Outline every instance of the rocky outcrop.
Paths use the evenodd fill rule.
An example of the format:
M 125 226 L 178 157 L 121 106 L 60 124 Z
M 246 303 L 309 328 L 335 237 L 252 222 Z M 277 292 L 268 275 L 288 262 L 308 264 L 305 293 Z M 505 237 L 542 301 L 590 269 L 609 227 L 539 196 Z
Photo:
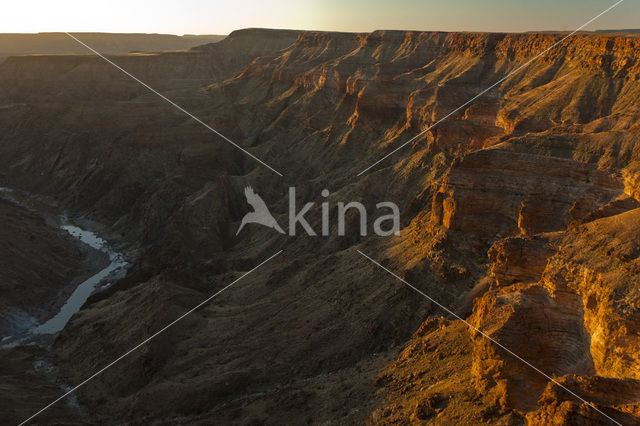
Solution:
M 570 375 L 559 380 L 560 384 L 571 389 L 592 403 L 591 405 L 584 403 L 555 384 L 550 383 L 541 396 L 539 401 L 541 408 L 535 412 L 529 413 L 526 417 L 528 424 L 601 424 L 610 421 L 594 408 L 595 407 L 611 418 L 622 424 L 636 424 L 640 415 L 640 405 L 637 401 L 640 394 L 640 382 L 636 380 L 623 380 L 599 377 L 579 377 Z
M 526 412 L 534 408 L 538 397 L 549 380 L 517 358 L 514 353 L 549 376 L 561 376 L 567 374 L 592 374 L 594 370 L 589 348 L 590 336 L 585 328 L 580 297 L 573 293 L 553 294 L 543 287 L 535 285 L 516 285 L 486 293 L 476 301 L 470 323 L 507 348 L 508 352 L 497 346 L 485 337 L 474 334 L 473 371 L 479 390 L 496 392 L 496 397 L 504 410 L 513 407 Z
M 527 413 L 527 422 L 602 422 L 602 414 L 585 403 L 584 398 L 618 421 L 635 423 L 639 418 L 637 402 L 639 363 L 636 349 L 640 338 L 638 292 L 635 284 L 637 249 L 636 222 L 640 214 L 639 208 L 627 212 L 599 218 L 597 213 L 587 224 L 574 227 L 564 232 L 528 237 L 507 238 L 496 243 L 488 253 L 492 262 L 491 273 L 498 286 L 476 300 L 471 321 L 473 325 L 508 349 L 508 353 L 474 332 L 473 369 L 479 390 L 493 394 L 502 408 L 515 407 Z M 584 399 L 579 400 L 522 362 L 516 355 L 551 377 L 561 377 L 560 382 Z
M 638 271 L 636 264 L 640 249 L 637 243 L 637 232 L 640 215 L 640 210 L 636 209 L 626 213 L 597 220 L 588 224 L 574 232 L 569 232 L 559 253 L 551 259 L 542 281 L 545 286 L 555 291 L 567 289 L 580 295 L 585 313 L 584 323 L 591 336 L 590 351 L 593 357 L 596 371 L 603 376 L 619 378 L 640 378 L 639 356 L 635 349 L 640 343 L 640 296 L 637 289 L 636 282 Z
M 547 265 L 549 257 L 556 252 L 548 236 L 537 235 L 532 237 L 511 237 L 500 240 L 494 244 L 488 252 L 488 257 L 491 264 L 491 275 L 498 286 L 503 287 L 518 283 L 538 283 Z
M 611 201 L 623 192 L 622 183 L 610 176 L 587 165 L 563 159 L 495 149 L 487 149 L 474 152 L 455 162 L 433 199 L 432 221 L 448 229 L 477 234 L 487 239 L 493 239 L 521 233 L 527 235 L 564 229 L 571 221 L 580 219 L 590 212 Z

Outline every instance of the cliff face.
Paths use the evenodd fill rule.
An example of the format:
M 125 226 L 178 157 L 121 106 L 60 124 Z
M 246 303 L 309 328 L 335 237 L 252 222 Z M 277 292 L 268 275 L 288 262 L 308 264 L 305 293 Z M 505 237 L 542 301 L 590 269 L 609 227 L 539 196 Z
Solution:
M 76 383 L 279 249 L 285 252 L 254 276 L 87 385 L 78 395 L 94 422 L 178 419 L 281 423 L 293 421 L 405 423 L 598 421 L 600 414 L 452 318 L 433 319 L 439 308 L 363 260 L 355 249 L 368 253 L 511 350 L 624 423 L 638 421 L 638 292 L 635 245 L 640 81 L 638 38 L 588 34 L 574 36 L 362 176 L 358 173 L 560 39 L 555 34 L 488 34 L 382 31 L 364 34 L 242 30 L 217 43 L 182 52 L 112 56 L 114 61 L 283 173 L 282 179 L 172 108 L 98 58 L 72 55 L 9 58 L 0 67 L 0 178 L 8 184 L 55 197 L 71 212 L 103 222 L 116 235 L 145 247 L 126 278 L 91 299 L 61 334 L 52 349 L 65 381 Z M 402 212 L 402 234 L 384 239 L 350 234 L 324 237 L 286 237 L 259 227 L 234 235 L 247 208 L 242 192 L 245 185 L 254 186 L 282 225 L 287 222 L 288 186 L 296 186 L 298 201 L 361 201 L 369 207 L 382 200 L 397 202 Z M 309 223 L 320 230 L 320 215 L 309 214 Z M 326 199 L 319 194 L 325 187 L 332 193 Z
M 516 152 L 495 148 L 473 152 L 457 162 L 443 180 L 443 184 L 435 195 L 432 210 L 432 221 L 446 228 L 465 232 L 482 234 L 488 237 L 504 236 L 516 233 L 527 235 L 564 229 L 572 222 L 580 219 L 623 193 L 624 189 L 620 181 L 588 165 L 570 160 Z

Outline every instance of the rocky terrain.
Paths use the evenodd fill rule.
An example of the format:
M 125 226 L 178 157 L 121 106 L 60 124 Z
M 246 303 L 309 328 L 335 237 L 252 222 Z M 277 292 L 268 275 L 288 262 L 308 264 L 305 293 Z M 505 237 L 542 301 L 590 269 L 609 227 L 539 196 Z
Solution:
M 215 135 L 98 57 L 84 55 L 14 56 L 0 64 L 0 184 L 56 200 L 76 220 L 88 218 L 103 225 L 104 237 L 140 247 L 139 256 L 124 279 L 93 295 L 48 348 L 22 347 L 0 350 L 0 413 L 17 424 L 63 393 L 63 388 L 80 382 L 281 249 L 283 253 L 79 389 L 70 404 L 64 400 L 36 419 L 43 423 L 156 424 L 410 423 L 445 424 L 636 424 L 640 422 L 640 242 L 640 159 L 639 155 L 640 39 L 619 34 L 579 34 L 558 46 L 366 173 L 360 172 L 559 40 L 561 34 L 490 34 L 390 31 L 356 34 L 249 29 L 234 32 L 222 41 L 177 52 L 109 56 L 112 60 L 278 170 L 281 177 Z M 240 221 L 248 209 L 243 192 L 249 184 L 262 196 L 280 224 L 286 225 L 289 187 L 296 186 L 297 203 L 316 202 L 307 218 L 316 232 L 321 229 L 320 203 L 326 201 L 333 215 L 338 202 L 361 201 L 372 213 L 380 200 L 398 203 L 402 214 L 400 236 L 360 236 L 357 214 L 347 215 L 348 233 L 339 237 L 334 220 L 327 236 L 285 235 L 254 224 L 236 236 Z M 359 254 L 358 249 L 452 311 L 448 313 Z M 48 297 L 40 282 L 24 278 L 21 289 Z M 57 259 L 73 271 L 76 256 Z M 510 350 L 512 355 L 473 330 L 470 325 Z M 39 252 L 47 248 L 31 244 L 27 250 Z M 37 221 L 23 218 L 36 233 Z

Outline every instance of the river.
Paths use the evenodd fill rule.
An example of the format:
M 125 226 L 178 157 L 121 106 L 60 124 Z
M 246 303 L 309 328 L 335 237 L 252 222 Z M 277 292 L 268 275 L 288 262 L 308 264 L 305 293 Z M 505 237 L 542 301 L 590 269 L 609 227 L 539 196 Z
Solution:
M 124 275 L 129 264 L 122 255 L 111 248 L 107 242 L 94 233 L 72 225 L 64 225 L 60 227 L 84 243 L 107 254 L 110 261 L 109 265 L 78 285 L 55 316 L 43 323 L 15 336 L 8 336 L 3 338 L 1 347 L 14 346 L 27 343 L 34 337 L 40 335 L 54 334 L 62 330 L 74 314 L 79 311 L 89 297 L 98 287 L 105 288 L 111 284 L 103 281 L 110 277 L 115 280 L 114 274 L 120 276 Z

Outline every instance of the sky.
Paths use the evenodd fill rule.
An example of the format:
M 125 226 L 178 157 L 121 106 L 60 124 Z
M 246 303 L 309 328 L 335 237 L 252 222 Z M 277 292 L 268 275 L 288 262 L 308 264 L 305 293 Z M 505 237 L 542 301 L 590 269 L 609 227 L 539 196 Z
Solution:
M 0 11 L 0 33 L 18 32 L 22 33 L 63 31 L 74 32 L 132 32 L 181 34 L 226 34 L 237 29 L 253 27 L 365 32 L 381 29 L 396 29 L 442 31 L 480 31 L 513 32 L 551 30 L 572 31 L 617 1 L 615 0 L 270 0 L 263 1 L 241 0 L 99 0 L 4 0 Z M 640 0 L 625 0 L 618 6 L 585 29 L 640 28 Z

